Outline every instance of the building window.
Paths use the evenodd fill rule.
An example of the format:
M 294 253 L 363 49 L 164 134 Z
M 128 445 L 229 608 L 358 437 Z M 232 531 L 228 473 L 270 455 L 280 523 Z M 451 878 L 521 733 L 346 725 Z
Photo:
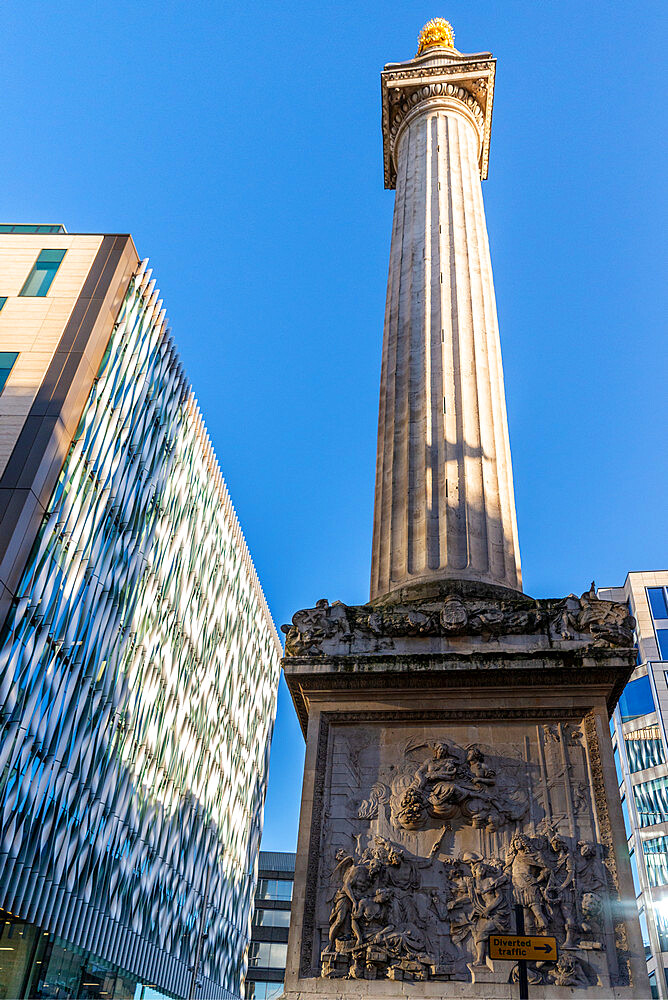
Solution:
M 652 998 L 658 998 L 659 996 L 658 988 L 656 978 L 656 972 L 652 971 L 649 975 L 649 979 L 651 995 Z
M 621 803 L 624 823 L 627 840 L 631 835 L 632 830 L 629 815 L 627 802 L 624 794 L 621 799 Z
M 256 895 L 258 899 L 289 901 L 292 899 L 293 885 L 293 880 L 277 879 L 267 879 L 261 878 L 258 883 L 258 887 Z
M 657 641 L 659 648 L 660 657 L 662 661 L 668 661 L 668 629 L 657 629 L 656 630 Z
M 642 907 L 639 912 L 639 919 L 643 944 L 646 960 L 650 959 L 651 953 L 651 944 L 645 911 Z
M 19 295 L 26 297 L 42 297 L 46 296 L 66 252 L 65 250 L 46 249 L 41 251 Z
M 15 352 L 0 352 L 0 393 L 2 392 L 12 369 L 19 355 Z
M 643 852 L 650 886 L 654 887 L 668 885 L 668 837 L 660 836 L 643 841 Z
M 614 762 L 617 775 L 618 785 L 622 786 L 623 779 L 623 775 L 621 766 L 619 750 L 616 744 L 613 751 Z
M 668 606 L 665 591 L 663 587 L 655 587 L 653 588 L 647 588 L 647 593 L 652 615 L 654 619 L 668 619 Z
M 256 967 L 285 969 L 287 961 L 287 943 L 275 942 L 251 942 L 249 954 L 249 967 Z
M 246 1000 L 273 1000 L 282 996 L 284 989 L 282 982 L 253 981 L 249 980 L 246 983 Z
M 654 725 L 623 734 L 630 771 L 635 772 L 664 763 L 665 759 L 664 749 L 660 731 L 658 726 Z
M 640 783 L 632 787 L 640 828 L 663 822 L 668 822 L 668 777 L 662 777 Z
M 288 928 L 290 921 L 290 910 L 256 908 L 254 916 L 254 922 L 256 926 L 267 926 Z
M 0 224 L 0 234 L 63 234 L 66 232 L 65 227 L 60 224 L 52 225 L 43 224 L 39 225 L 23 224 Z
M 632 874 L 632 878 L 636 897 L 640 895 L 641 888 L 638 870 L 635 855 L 635 851 L 632 849 L 629 856 Z
M 640 716 L 649 714 L 655 711 L 655 706 L 649 677 L 645 675 L 627 684 L 621 696 L 619 704 L 622 721 L 624 722 Z
M 6 303 L 8 297 L 4 296 L 0 296 L 0 310 L 1 312 L 3 308 Z

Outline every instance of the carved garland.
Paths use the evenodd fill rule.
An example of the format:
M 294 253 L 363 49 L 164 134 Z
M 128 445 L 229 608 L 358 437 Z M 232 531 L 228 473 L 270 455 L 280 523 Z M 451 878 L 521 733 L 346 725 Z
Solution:
M 420 104 L 428 99 L 449 97 L 462 103 L 473 116 L 482 132 L 485 126 L 485 115 L 477 100 L 465 88 L 452 84 L 439 82 L 424 85 L 411 94 L 406 96 L 396 105 L 388 135 L 392 156 L 394 156 L 396 140 L 402 125 L 407 115 Z
M 312 976 L 312 952 L 315 927 L 315 902 L 317 890 L 320 855 L 320 842 L 322 827 L 326 770 L 328 754 L 327 752 L 330 728 L 329 715 L 323 714 L 320 719 L 317 742 L 314 781 L 308 863 L 306 877 L 306 897 L 303 915 L 299 974 L 301 978 Z
M 612 891 L 619 900 L 620 893 L 619 878 L 606 790 L 597 727 L 596 713 L 592 710 L 585 716 L 584 727 L 595 803 L 601 839 L 606 849 L 606 866 Z M 618 952 L 625 957 L 623 964 L 624 971 L 620 968 L 620 985 L 630 983 L 630 964 L 628 960 L 628 941 L 626 924 L 623 919 L 613 917 L 616 935 Z

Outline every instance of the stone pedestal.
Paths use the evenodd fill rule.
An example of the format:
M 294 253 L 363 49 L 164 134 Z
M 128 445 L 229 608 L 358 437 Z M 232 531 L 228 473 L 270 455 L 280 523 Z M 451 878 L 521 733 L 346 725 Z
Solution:
M 454 581 L 411 588 L 359 608 L 325 602 L 295 615 L 286 640 L 285 675 L 307 739 L 306 759 L 285 997 L 484 997 L 507 1000 L 517 995 L 513 963 L 488 961 L 488 935 L 514 932 L 513 905 L 523 905 L 526 932 L 555 935 L 559 945 L 558 962 L 530 965 L 531 998 L 650 996 L 608 728 L 608 716 L 633 668 L 632 623 L 623 606 L 597 600 L 593 592 L 556 601 L 536 601 L 514 590 Z

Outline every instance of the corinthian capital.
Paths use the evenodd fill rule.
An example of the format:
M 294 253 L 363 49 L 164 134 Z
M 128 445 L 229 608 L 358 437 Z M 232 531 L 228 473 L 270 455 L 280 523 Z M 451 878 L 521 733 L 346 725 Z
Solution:
M 396 154 L 400 137 L 404 129 L 414 117 L 427 110 L 439 107 L 461 114 L 469 120 L 476 130 L 479 142 L 478 163 L 482 180 L 487 177 L 496 60 L 489 53 L 463 54 L 452 48 L 433 47 L 408 62 L 386 64 L 381 76 L 382 98 L 382 117 L 385 187 L 393 189 L 396 183 Z

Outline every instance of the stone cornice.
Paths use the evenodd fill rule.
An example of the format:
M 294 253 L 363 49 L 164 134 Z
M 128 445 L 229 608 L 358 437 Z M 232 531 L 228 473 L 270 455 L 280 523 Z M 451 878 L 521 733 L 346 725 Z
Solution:
M 389 64 L 381 74 L 383 144 L 385 187 L 392 189 L 396 186 L 396 151 L 398 139 L 407 119 L 426 102 L 442 101 L 444 106 L 461 110 L 476 127 L 480 140 L 479 165 L 482 180 L 487 177 L 496 61 L 492 56 L 453 59 L 445 57 L 435 65 L 433 57 L 397 64 Z
M 310 697 L 316 694 L 362 692 L 368 697 L 371 692 L 452 691 L 460 689 L 503 688 L 507 696 L 511 691 L 528 693 L 537 688 L 568 688 L 573 692 L 596 688 L 605 699 L 611 713 L 634 668 L 635 649 L 612 650 L 592 647 L 584 650 L 557 649 L 506 653 L 492 652 L 443 656 L 434 654 L 345 656 L 287 657 L 283 660 L 284 675 L 305 737 L 308 722 Z M 507 705 L 502 711 L 508 715 Z

